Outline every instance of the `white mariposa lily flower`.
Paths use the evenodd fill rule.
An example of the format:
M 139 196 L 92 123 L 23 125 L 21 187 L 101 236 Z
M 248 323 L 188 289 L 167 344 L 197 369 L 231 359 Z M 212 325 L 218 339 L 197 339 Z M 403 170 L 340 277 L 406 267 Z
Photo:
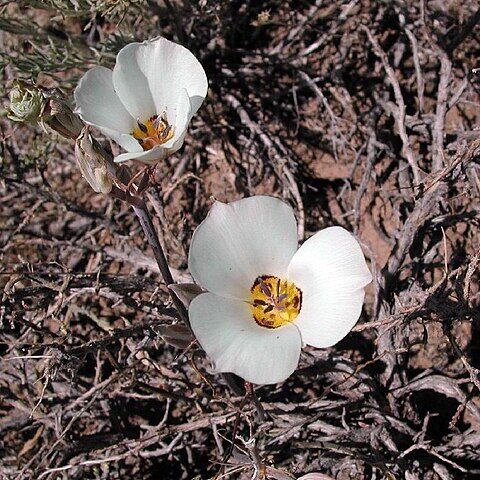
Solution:
M 128 152 L 118 155 L 114 161 L 119 162 L 135 159 L 148 164 L 154 164 L 172 154 L 182 146 L 188 125 L 192 117 L 201 105 L 207 93 L 208 83 L 203 67 L 189 49 L 160 37 L 141 43 L 131 43 L 119 51 L 113 71 L 101 66 L 91 69 L 83 76 L 74 92 L 76 111 L 86 123 L 98 128 L 103 134 L 117 143 Z
M 189 307 L 189 317 L 193 331 L 200 344 L 214 363 L 217 371 L 234 373 L 255 384 L 271 384 L 285 380 L 297 368 L 302 343 L 321 348 L 331 346 L 340 341 L 352 328 L 360 316 L 364 299 L 364 288 L 372 278 L 359 244 L 348 231 L 340 227 L 331 227 L 320 231 L 310 238 L 297 250 L 297 226 L 292 208 L 278 199 L 264 196 L 257 196 L 225 204 L 216 201 L 207 217 L 194 232 L 188 258 L 190 271 L 196 282 L 207 291 L 194 298 Z

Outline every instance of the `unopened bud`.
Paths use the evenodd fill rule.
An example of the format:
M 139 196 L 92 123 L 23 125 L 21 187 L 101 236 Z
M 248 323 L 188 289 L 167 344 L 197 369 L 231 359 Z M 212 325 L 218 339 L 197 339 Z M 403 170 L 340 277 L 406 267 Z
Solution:
M 12 121 L 33 123 L 39 122 L 43 125 L 47 125 L 65 137 L 73 139 L 76 139 L 80 133 L 84 125 L 79 116 L 74 113 L 66 101 L 61 98 L 55 90 L 48 90 L 19 81 L 17 81 L 9 94 L 10 100 L 9 110 L 7 115 Z
M 17 81 L 13 88 L 10 92 L 9 97 L 10 101 L 9 110 L 7 114 L 8 118 L 17 122 L 26 122 L 31 123 L 38 122 L 45 103 L 45 100 L 41 91 L 36 86 L 29 86 Z
M 78 165 L 83 176 L 91 186 L 95 192 L 100 193 L 108 194 L 112 189 L 113 184 L 111 174 L 111 170 L 115 166 L 110 166 L 108 162 L 96 147 L 93 139 L 89 133 L 88 127 L 84 127 L 76 141 L 75 148 L 75 155 Z
M 65 101 L 55 96 L 52 96 L 47 99 L 42 115 L 42 121 L 63 136 L 67 138 L 76 139 L 80 134 L 84 125 L 80 118 L 76 115 Z

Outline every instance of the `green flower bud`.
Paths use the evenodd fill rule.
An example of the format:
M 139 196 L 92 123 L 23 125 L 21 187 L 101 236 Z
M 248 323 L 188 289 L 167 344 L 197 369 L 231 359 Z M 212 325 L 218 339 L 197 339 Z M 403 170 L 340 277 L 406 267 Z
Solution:
M 45 102 L 42 92 L 37 88 L 33 86 L 29 86 L 17 81 L 9 95 L 10 101 L 9 110 L 7 114 L 8 118 L 17 122 L 26 122 L 33 123 L 39 121 Z

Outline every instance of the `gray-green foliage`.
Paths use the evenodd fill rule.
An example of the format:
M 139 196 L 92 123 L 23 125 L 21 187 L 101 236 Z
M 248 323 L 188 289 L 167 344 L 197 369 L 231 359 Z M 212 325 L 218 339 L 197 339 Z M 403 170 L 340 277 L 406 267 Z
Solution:
M 76 15 L 86 15 L 90 14 L 95 15 L 109 16 L 113 20 L 119 20 L 129 12 L 132 13 L 136 10 L 138 11 L 146 2 L 145 0 L 118 0 L 114 1 L 110 0 L 42 0 L 44 1 L 29 0 L 26 3 L 35 8 L 50 10 L 54 10 L 63 15 L 69 16 Z
M 35 82 L 40 73 L 46 74 L 58 82 L 64 89 L 69 90 L 73 88 L 84 71 L 96 64 L 112 66 L 117 52 L 125 45 L 135 39 L 128 28 L 130 20 L 138 16 L 144 0 L 97 1 L 87 0 L 57 0 L 39 1 L 31 0 L 21 3 L 29 15 L 16 15 L 7 7 L 0 8 L 0 30 L 14 35 L 18 42 L 23 41 L 22 47 L 5 45 L 4 51 L 0 51 L 0 70 L 9 65 L 17 78 Z M 68 33 L 63 27 L 65 19 L 73 17 L 85 24 L 84 31 L 92 30 L 100 17 L 119 25 L 115 32 L 99 42 L 87 42 L 77 34 Z M 40 9 L 49 15 L 53 15 L 45 25 L 41 25 L 35 21 L 36 9 Z

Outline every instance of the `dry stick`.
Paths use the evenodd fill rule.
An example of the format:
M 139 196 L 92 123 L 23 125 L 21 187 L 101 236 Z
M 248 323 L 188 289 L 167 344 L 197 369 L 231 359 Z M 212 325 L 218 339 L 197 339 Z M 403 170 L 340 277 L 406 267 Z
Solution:
M 439 48 L 437 50 L 441 58 L 440 77 L 438 88 L 436 110 L 432 135 L 433 139 L 432 160 L 433 171 L 436 172 L 442 169 L 445 163 L 444 154 L 444 128 L 445 118 L 448 107 L 448 86 L 450 81 L 451 71 L 451 64 L 450 60 L 443 50 Z
M 471 281 L 473 275 L 478 267 L 480 263 L 480 248 L 476 253 L 473 258 L 469 264 L 466 275 L 465 276 L 463 294 L 463 299 L 468 305 L 470 297 Z
M 417 40 L 412 31 L 405 27 L 405 32 L 411 43 L 413 57 L 416 75 L 418 106 L 419 112 L 422 113 L 424 112 L 424 96 L 425 82 L 422 73 L 421 66 L 419 58 L 419 53 L 418 44 Z
M 446 185 L 440 181 L 435 187 L 428 191 L 426 195 L 418 202 L 406 221 L 394 250 L 391 255 L 387 266 L 383 269 L 381 277 L 381 288 L 383 291 L 383 297 L 388 300 L 392 286 L 395 282 L 397 273 L 401 266 L 415 237 L 416 233 L 425 223 L 428 219 L 434 215 L 441 198 L 447 189 Z M 391 381 L 392 389 L 398 386 L 399 380 L 394 372 L 397 362 L 394 343 L 394 331 L 383 328 L 379 330 L 378 347 L 379 353 L 389 353 L 384 358 L 384 362 L 386 366 L 385 370 L 380 376 L 383 384 L 386 385 Z M 381 319 L 391 314 L 386 303 L 381 306 Z M 390 403 L 392 409 L 397 408 L 393 399 Z
M 287 164 L 287 154 L 282 145 L 278 145 L 278 142 L 274 142 L 262 129 L 258 123 L 251 119 L 249 115 L 238 99 L 231 94 L 226 94 L 225 99 L 236 111 L 241 121 L 254 135 L 258 136 L 260 140 L 266 148 L 268 153 L 273 153 L 274 159 L 282 169 L 285 176 L 289 184 L 291 194 L 297 204 L 298 218 L 298 237 L 303 240 L 304 234 L 305 216 L 303 202 L 295 179 L 290 169 Z
M 457 105 L 457 104 L 465 91 L 470 85 L 470 80 L 468 76 L 465 76 L 464 78 L 458 87 L 452 93 L 449 101 L 448 102 L 448 109 L 450 109 Z M 460 135 L 460 138 L 467 133 L 466 131 L 463 135 Z M 477 134 L 476 136 L 474 132 L 474 137 L 472 138 L 476 138 Z
M 309 86 L 318 98 L 323 105 L 328 114 L 330 118 L 330 123 L 332 127 L 332 131 L 348 146 L 349 142 L 344 135 L 338 126 L 338 118 L 333 111 L 327 99 L 320 88 L 310 76 L 304 71 L 300 71 L 299 73 L 304 82 Z M 332 141 L 334 152 L 336 157 L 336 150 L 335 146 Z
M 375 125 L 373 125 L 371 131 L 367 144 L 367 160 L 365 170 L 362 176 L 362 180 L 357 193 L 354 204 L 354 222 L 353 220 L 355 234 L 358 234 L 359 224 L 360 224 L 361 206 L 361 201 L 364 194 L 366 193 L 376 159 L 376 155 L 377 151 L 376 146 L 376 140 Z
M 374 52 L 380 59 L 387 74 L 389 80 L 393 88 L 396 102 L 396 107 L 393 113 L 400 138 L 401 138 L 403 146 L 403 152 L 412 170 L 415 184 L 417 186 L 421 184 L 421 177 L 419 168 L 406 131 L 405 121 L 406 115 L 406 108 L 400 86 L 393 69 L 388 61 L 388 57 L 370 30 L 366 27 L 362 26 L 361 28 L 365 31 L 373 47 Z
M 287 36 L 282 38 L 278 44 L 272 49 L 271 54 L 276 55 L 280 54 L 285 48 L 293 43 L 300 33 L 302 33 L 309 23 L 311 23 L 316 19 L 323 2 L 323 0 L 316 0 L 305 15 L 301 19 L 295 27 L 291 28 Z
M 232 454 L 235 447 L 235 442 L 240 422 L 241 413 L 246 403 L 250 396 L 248 392 L 247 392 L 241 402 L 235 416 L 235 420 L 233 428 L 232 437 L 230 444 L 223 457 L 222 464 L 223 464 L 219 472 L 219 474 L 223 473 L 224 467 L 227 463 Z M 247 382 L 246 383 L 247 386 Z
M 49 448 L 47 452 L 43 454 L 43 459 L 41 460 L 37 469 L 49 458 L 51 454 L 55 452 L 57 447 L 63 440 L 65 436 L 72 427 L 73 425 L 82 414 L 88 410 L 100 393 L 101 393 L 114 381 L 120 378 L 136 366 L 135 364 L 127 366 L 121 371 L 107 379 L 100 384 L 93 387 L 81 397 L 84 401 L 91 396 L 88 402 L 83 405 L 80 411 L 75 414 L 69 421 L 56 440 Z M 15 480 L 22 480 L 26 471 L 34 461 L 40 454 L 43 450 L 39 450 L 24 466 Z M 81 399 L 77 399 L 78 402 Z
M 127 451 L 116 455 L 112 455 L 94 460 L 85 460 L 78 463 L 70 463 L 61 467 L 51 468 L 43 472 L 37 479 L 40 480 L 52 473 L 65 471 L 83 466 L 90 466 L 109 463 L 110 462 L 118 462 L 124 458 L 131 457 L 137 454 L 142 458 L 147 458 L 154 455 L 158 456 L 169 455 L 177 443 L 182 438 L 183 434 L 179 432 L 167 446 L 150 452 L 146 447 L 158 442 L 158 434 L 151 435 L 147 438 L 136 441 L 131 445 L 126 445 Z
M 480 7 L 466 24 L 465 24 L 460 32 L 456 36 L 448 46 L 447 51 L 451 54 L 455 48 L 457 48 L 474 30 L 476 24 L 480 22 Z
M 443 182 L 438 182 L 435 186 L 428 191 L 422 198 L 417 201 L 413 210 L 409 215 L 403 227 L 394 250 L 390 256 L 388 263 L 384 271 L 386 280 L 384 287 L 387 294 L 390 289 L 390 281 L 394 279 L 403 262 L 406 257 L 411 246 L 418 231 L 425 223 L 428 219 L 434 216 L 437 210 L 436 208 L 441 200 L 442 196 L 447 190 L 447 185 Z
M 255 438 L 251 438 L 246 442 L 244 444 L 248 451 L 250 457 L 253 463 L 254 471 L 255 473 L 251 480 L 264 480 L 266 472 L 266 467 L 261 457 L 255 442 Z
M 452 430 L 455 428 L 461 416 L 464 412 L 468 403 L 468 402 L 473 401 L 472 400 L 474 396 L 473 391 L 474 393 L 474 389 L 472 389 L 466 396 L 465 398 L 458 406 L 455 413 L 451 419 L 449 423 L 449 429 Z
M 453 158 L 449 165 L 445 166 L 441 171 L 432 173 L 429 178 L 425 180 L 423 192 L 425 197 L 429 189 L 435 188 L 438 183 L 443 181 L 452 175 L 455 170 L 460 167 L 464 168 L 472 161 L 480 156 L 480 139 L 477 139 L 469 144 L 457 154 Z
M 401 266 L 414 240 L 416 232 L 423 226 L 428 219 L 434 216 L 441 198 L 448 189 L 447 180 L 457 167 L 464 166 L 480 155 L 480 140 L 477 140 L 464 149 L 452 159 L 451 163 L 440 171 L 433 174 L 426 181 L 423 196 L 418 199 L 403 228 L 395 248 L 391 255 L 387 265 L 383 270 L 381 278 L 384 297 L 388 298 L 392 285 Z M 386 369 L 381 375 L 382 383 L 387 384 L 391 377 L 396 363 L 393 342 L 393 332 L 389 331 L 379 337 L 379 352 L 385 351 L 389 353 L 385 358 Z M 382 320 L 390 315 L 384 304 L 380 316 Z
M 252 402 L 256 408 L 259 415 L 260 421 L 264 422 L 266 419 L 266 414 L 264 409 L 257 397 L 254 391 L 254 387 L 252 383 L 245 381 L 244 383 L 245 389 L 245 393 L 244 397 L 241 402 L 235 417 L 235 421 L 232 434 L 232 439 L 228 448 L 223 457 L 223 463 L 226 464 L 228 460 L 231 456 L 235 447 L 235 442 L 237 435 L 238 430 L 240 423 L 240 419 L 241 413 L 244 407 L 248 400 Z M 219 473 L 220 475 L 222 472 L 224 467 L 223 466 Z
M 424 185 L 423 193 L 421 197 L 417 199 L 414 209 L 409 215 L 399 238 L 395 249 L 389 259 L 388 264 L 384 269 L 386 275 L 393 279 L 408 253 L 408 250 L 413 242 L 415 234 L 424 223 L 435 214 L 435 207 L 438 203 L 447 188 L 447 181 L 457 168 L 461 167 L 463 168 L 474 159 L 480 156 L 480 140 L 476 140 L 466 147 L 456 155 L 454 157 L 449 164 L 439 171 L 434 172 L 425 180 Z M 388 291 L 388 280 L 386 280 L 384 288 Z
M 480 380 L 479 373 L 480 375 L 480 370 L 472 366 L 461 349 L 451 331 L 449 327 L 444 324 L 444 331 L 455 353 L 461 361 L 468 372 L 470 377 L 471 381 L 475 386 L 480 392 Z

